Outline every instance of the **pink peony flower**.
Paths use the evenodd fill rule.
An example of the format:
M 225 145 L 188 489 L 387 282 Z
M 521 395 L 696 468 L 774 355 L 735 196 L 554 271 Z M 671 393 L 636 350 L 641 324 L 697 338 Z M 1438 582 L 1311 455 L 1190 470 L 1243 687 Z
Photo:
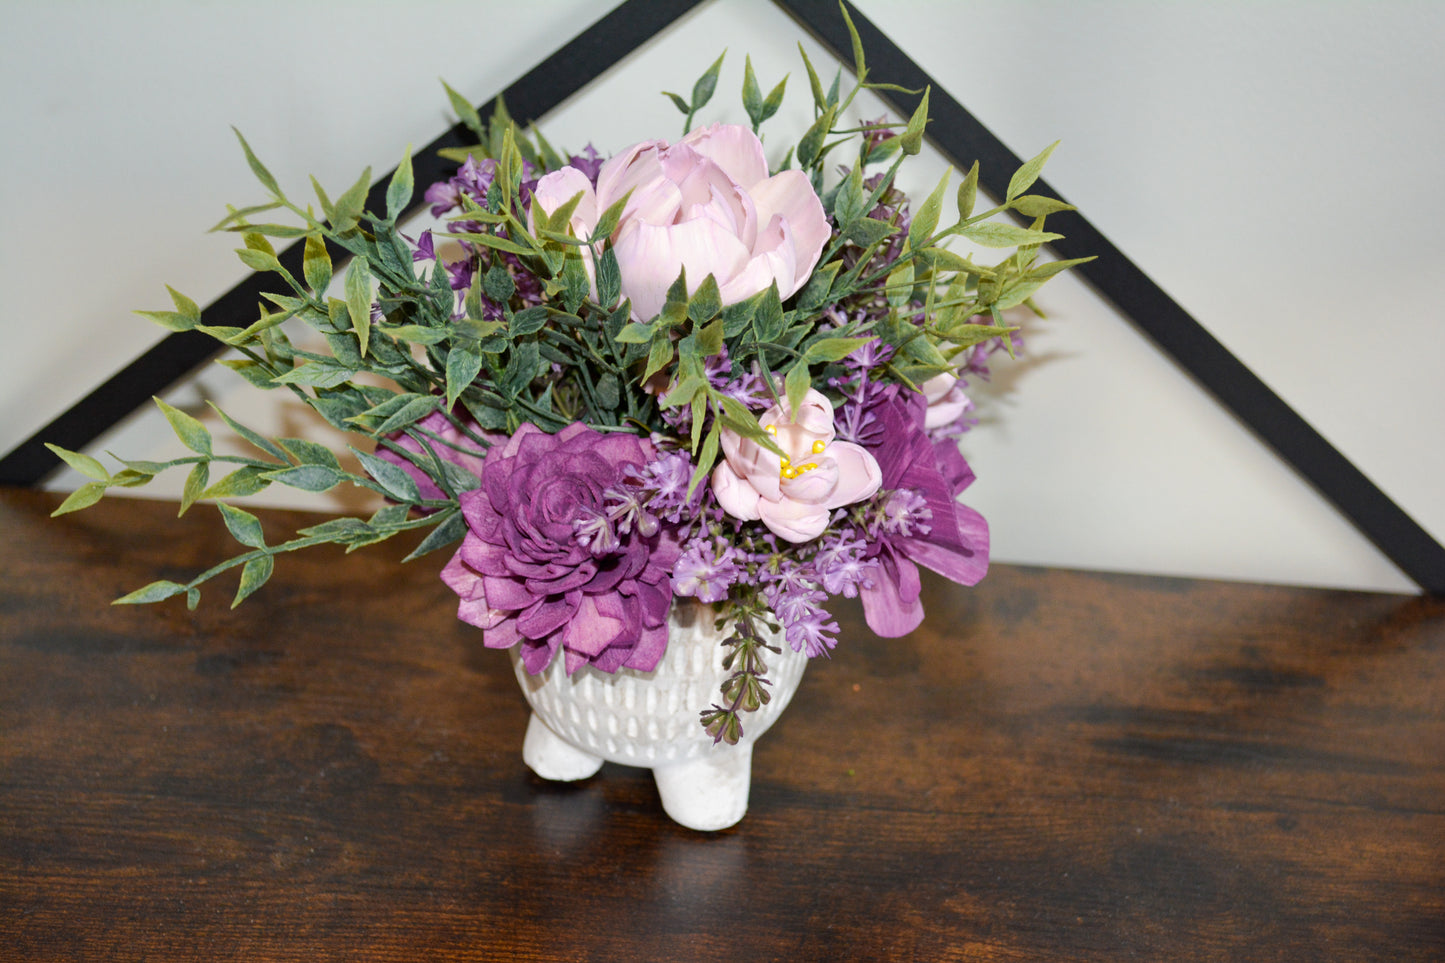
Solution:
M 680 550 L 663 529 L 646 538 L 634 530 L 609 553 L 598 558 L 577 540 L 574 522 L 604 512 L 604 491 L 622 482 L 625 467 L 643 468 L 654 457 L 650 444 L 634 435 L 598 432 L 579 422 L 551 436 L 529 423 L 487 453 L 480 488 L 460 496 L 469 531 L 441 577 L 460 596 L 459 619 L 482 628 L 484 645 L 497 649 L 522 645 L 522 660 L 530 672 L 539 673 L 563 650 L 569 674 L 586 663 L 609 673 L 624 667 L 647 671 L 655 667 L 667 644 L 667 616 L 671 603 L 670 572 Z
M 948 425 L 958 420 L 969 409 L 970 401 L 958 384 L 958 376 L 951 373 L 942 373 L 922 383 L 919 387 L 927 402 L 924 425 L 925 429 L 930 430 Z
M 858 444 L 835 440 L 832 404 L 818 391 L 809 389 L 795 418 L 785 400 L 766 411 L 758 420 L 787 455 L 784 460 L 758 443 L 725 428 L 720 435 L 724 459 L 713 472 L 711 485 L 721 507 L 732 516 L 745 520 L 761 520 L 768 529 L 785 540 L 797 543 L 814 539 L 826 529 L 831 510 L 866 499 L 877 491 L 882 480 L 879 465 L 872 455 Z
M 742 301 L 776 283 L 783 299 L 797 292 L 809 277 L 830 234 L 823 208 L 805 173 L 786 170 L 770 177 L 761 142 L 746 126 L 715 125 L 693 131 L 676 144 L 658 140 L 634 144 L 602 165 L 595 191 L 583 172 L 565 167 L 540 178 L 533 202 L 550 212 L 580 192 L 584 195 L 570 220 L 574 234 L 587 240 L 602 211 L 632 191 L 612 239 L 621 274 L 623 296 L 631 299 L 634 318 L 645 321 L 659 315 L 668 289 L 684 267 L 692 291 L 710 274 L 716 279 L 724 305 Z

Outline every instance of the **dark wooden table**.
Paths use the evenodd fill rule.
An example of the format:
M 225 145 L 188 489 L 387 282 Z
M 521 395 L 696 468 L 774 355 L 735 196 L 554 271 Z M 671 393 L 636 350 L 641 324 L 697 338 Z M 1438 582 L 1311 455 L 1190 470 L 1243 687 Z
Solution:
M 9 960 L 1399 960 L 1445 959 L 1445 603 L 1417 598 L 998 566 L 975 591 L 927 580 L 925 628 L 903 640 L 872 639 L 852 606 L 839 609 L 845 639 L 831 660 L 812 666 L 796 702 L 756 751 L 751 811 L 739 827 L 713 836 L 690 832 L 664 818 L 647 772 L 612 766 L 577 788 L 547 785 L 527 772 L 518 752 L 527 715 L 504 655 L 483 649 L 436 577 L 442 558 L 398 566 L 404 545 L 287 557 L 266 589 L 232 613 L 222 585 L 192 614 L 181 603 L 111 608 L 108 600 L 158 577 L 181 579 L 231 552 L 215 511 L 203 505 L 177 521 L 173 504 L 114 502 L 51 521 L 56 496 L 0 489 L 0 959 Z

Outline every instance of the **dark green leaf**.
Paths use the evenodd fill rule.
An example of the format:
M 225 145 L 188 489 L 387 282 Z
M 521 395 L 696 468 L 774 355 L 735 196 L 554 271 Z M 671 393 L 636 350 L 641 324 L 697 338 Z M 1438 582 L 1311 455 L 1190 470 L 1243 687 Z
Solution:
M 416 482 L 410 474 L 398 465 L 369 453 L 353 449 L 368 474 L 392 497 L 401 502 L 413 503 L 422 501 Z
M 895 228 L 888 222 L 869 217 L 865 217 L 855 220 L 846 232 L 847 239 L 858 246 L 865 248 L 869 247 L 894 233 Z
M 688 301 L 687 316 L 696 325 L 700 325 L 714 318 L 721 309 L 721 298 L 718 285 L 714 275 L 708 274 Z
M 690 113 L 691 109 L 687 101 L 678 94 L 664 91 L 663 95 L 669 98 L 677 109 L 684 114 Z
M 832 337 L 820 339 L 809 344 L 804 353 L 804 360 L 811 363 L 820 362 L 836 362 L 876 338 L 870 337 Z
M 609 245 L 604 251 L 597 263 L 596 280 L 600 305 L 609 308 L 616 304 L 621 295 L 621 285 L 620 270 L 614 249 Z
M 498 304 L 502 304 L 510 300 L 516 289 L 516 285 L 506 268 L 498 264 L 492 266 L 484 273 L 482 284 L 483 290 L 489 299 Z
M 387 435 L 401 430 L 417 422 L 435 410 L 439 399 L 433 395 L 421 395 L 413 397 L 381 423 L 375 430 L 376 435 Z
M 457 399 L 472 383 L 480 371 L 483 361 L 478 342 L 467 339 L 455 339 L 446 359 L 446 401 L 448 408 L 454 405 Z
M 343 480 L 342 474 L 333 469 L 317 465 L 303 465 L 298 467 L 267 472 L 262 476 L 270 481 L 308 492 L 324 492 L 334 487 Z
M 210 406 L 222 419 L 231 431 L 262 451 L 281 461 L 285 461 L 285 455 L 276 445 L 254 431 L 235 421 L 221 409 L 212 402 L 207 402 Z
M 758 341 L 765 343 L 775 343 L 782 333 L 783 327 L 783 312 L 776 283 L 774 283 L 764 293 L 758 305 L 757 311 L 753 319 L 754 330 Z
M 827 300 L 833 282 L 842 266 L 842 260 L 835 260 L 815 270 L 799 294 L 797 303 L 800 310 L 810 311 L 820 306 Z
M 443 85 L 446 91 L 453 110 L 465 125 L 480 138 L 485 137 L 485 126 L 477 110 L 468 100 L 443 81 Z
M 333 362 L 328 360 L 306 363 L 273 378 L 273 384 L 292 384 L 323 388 L 335 387 L 349 380 L 357 374 L 357 370 L 341 366 Z
M 439 523 L 428 534 L 412 553 L 402 561 L 410 561 L 460 540 L 467 533 L 467 523 L 461 511 L 453 511 L 441 514 Z
M 513 315 L 509 321 L 507 327 L 510 334 L 514 339 L 536 333 L 544 326 L 548 317 L 548 309 L 542 305 L 536 305 L 525 309 Z
M 724 51 L 696 82 L 692 90 L 691 108 L 689 112 L 694 113 L 702 108 L 711 98 L 715 90 L 719 74 L 726 52 Z

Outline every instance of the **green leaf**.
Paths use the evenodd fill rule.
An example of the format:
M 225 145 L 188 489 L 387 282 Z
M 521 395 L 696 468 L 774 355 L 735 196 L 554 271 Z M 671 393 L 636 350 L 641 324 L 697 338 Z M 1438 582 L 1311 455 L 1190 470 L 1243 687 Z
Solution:
M 349 267 L 345 283 L 347 309 L 352 323 L 352 329 L 356 332 L 361 355 L 366 356 L 370 334 L 372 297 L 369 264 L 365 256 L 357 256 L 352 261 Z
M 386 493 L 398 501 L 406 503 L 417 503 L 423 501 L 415 480 L 400 466 L 371 454 L 353 449 L 367 473 L 384 489 Z
M 1057 147 L 1059 142 L 1055 141 L 1036 156 L 1028 161 L 1017 170 L 1011 178 L 1006 192 L 1006 201 L 1012 201 L 1029 189 L 1039 177 L 1046 162 L 1053 151 Z
M 674 349 L 670 340 L 666 337 L 659 337 L 652 341 L 648 356 L 647 362 L 641 382 L 646 382 L 656 373 L 668 365 L 673 359 Z
M 296 467 L 267 472 L 261 476 L 270 481 L 308 492 L 324 492 L 334 487 L 343 480 L 343 475 L 338 470 L 318 465 L 303 465 Z
M 95 481 L 84 484 L 71 493 L 50 515 L 54 517 L 86 508 L 98 502 L 105 492 L 106 486 L 105 482 Z
M 264 187 L 275 196 L 279 198 L 283 196 L 278 184 L 275 179 L 255 155 L 244 137 L 236 127 L 232 128 L 243 149 L 248 164 L 253 173 Z
M 810 311 L 822 305 L 827 299 L 833 283 L 842 266 L 842 260 L 835 260 L 815 270 L 799 294 L 797 304 L 801 311 Z
M 380 424 L 375 430 L 375 434 L 380 435 L 392 434 L 414 424 L 435 410 L 439 399 L 434 395 L 421 395 L 413 398 Z
M 201 311 L 195 301 L 167 285 L 167 289 L 178 314 L 195 323 L 199 323 L 201 319 Z
M 694 113 L 701 109 L 711 98 L 715 90 L 719 74 L 726 52 L 725 50 L 700 78 L 696 81 L 692 90 L 692 98 L 689 113 Z
M 281 461 L 285 461 L 286 457 L 283 451 L 270 441 L 256 432 L 235 421 L 214 403 L 208 401 L 208 405 L 219 415 L 231 431 L 262 451 Z
M 320 234 L 309 234 L 304 245 L 303 274 L 307 284 L 318 296 L 323 295 L 330 284 L 333 274 L 332 262 L 324 240 Z
M 335 387 L 348 381 L 358 373 L 357 369 L 342 366 L 331 360 L 326 360 L 309 362 L 298 366 L 272 379 L 272 384 L 291 384 L 323 388 Z
M 801 409 L 804 398 L 808 390 L 812 385 L 808 365 L 805 360 L 800 360 L 789 370 L 785 379 L 785 389 L 790 411 L 795 413 Z
M 467 531 L 466 519 L 460 511 L 453 510 L 439 515 L 440 521 L 411 553 L 402 560 L 406 562 L 418 558 L 456 542 L 463 538 Z
M 930 88 L 925 88 L 923 95 L 918 106 L 910 119 L 904 132 L 900 138 L 900 148 L 905 154 L 915 155 L 920 152 L 923 138 L 928 118 Z
M 909 304 L 912 297 L 912 287 L 914 279 L 914 266 L 911 260 L 901 261 L 888 276 L 886 283 L 885 299 L 893 308 L 902 308 Z
M 751 63 L 750 56 L 746 56 L 742 97 L 745 110 L 753 124 L 755 131 L 761 120 L 760 116 L 763 106 L 762 94 Z
M 983 246 L 993 248 L 1005 248 L 1039 244 L 1058 239 L 1063 235 L 1018 227 L 1013 225 L 997 222 L 984 222 L 962 229 L 960 235 Z
M 656 330 L 654 326 L 635 322 L 628 322 L 615 337 L 616 342 L 627 344 L 645 344 L 652 341 Z
M 764 343 L 775 343 L 782 333 L 783 327 L 783 312 L 776 281 L 763 294 L 753 319 L 753 327 L 758 341 Z
M 724 325 L 721 318 L 717 318 L 696 331 L 696 341 L 700 354 L 704 357 L 712 357 L 720 354 L 724 347 Z
M 861 247 L 868 248 L 894 233 L 896 228 L 888 222 L 869 217 L 856 219 L 845 232 L 846 239 Z
M 679 95 L 675 93 L 664 91 L 663 95 L 669 98 L 677 109 L 684 114 L 692 113 L 689 103 Z
M 599 305 L 609 308 L 616 304 L 621 294 L 621 285 L 620 270 L 614 249 L 609 244 L 598 261 L 596 273 Z
M 195 322 L 179 312 L 169 311 L 150 311 L 139 310 L 132 312 L 170 330 L 179 332 L 191 330 L 197 326 Z
M 1035 218 L 1061 212 L 1075 210 L 1075 207 L 1061 200 L 1043 195 L 1023 195 L 1013 200 L 1009 206 L 1028 217 Z
M 873 336 L 867 337 L 830 337 L 821 339 L 808 345 L 804 352 L 804 360 L 810 363 L 839 361 L 863 345 L 875 340 Z
M 850 36 L 852 51 L 855 67 L 855 77 L 860 84 L 865 81 L 867 73 L 863 47 L 860 37 L 852 20 L 848 13 L 846 5 L 840 2 L 839 7 L 843 17 Z
M 261 524 L 258 518 L 250 513 L 225 503 L 221 503 L 217 505 L 228 530 L 235 539 L 242 544 L 252 548 L 265 548 L 265 540 Z
M 507 329 L 514 339 L 536 333 L 544 326 L 548 317 L 548 309 L 542 305 L 535 305 L 514 314 L 508 322 Z
M 110 475 L 100 462 L 91 456 L 81 453 L 68 450 L 46 442 L 45 447 L 64 461 L 72 468 L 84 475 L 97 481 L 104 482 L 109 480 Z
M 686 497 L 690 500 L 697 488 L 709 474 L 716 459 L 719 445 L 720 429 L 719 423 L 714 422 L 703 441 L 701 449 L 697 454 L 695 468 L 690 480 Z
M 200 421 L 174 407 L 157 397 L 153 399 L 164 414 L 177 436 L 186 447 L 193 451 L 206 456 L 212 455 L 212 438 L 210 433 Z
M 341 472 L 341 466 L 337 456 L 326 446 L 310 440 L 299 438 L 282 438 L 277 441 L 299 465 L 317 465 Z
M 798 50 L 804 63 L 809 78 L 810 88 L 814 101 L 815 109 L 820 112 L 826 109 L 827 98 L 819 77 L 809 59 L 803 45 L 799 41 Z
M 193 467 L 184 484 L 178 514 L 181 515 L 199 499 L 209 483 L 209 464 L 205 462 L 199 462 Z
M 821 155 L 822 143 L 830 130 L 835 118 L 835 108 L 830 106 L 817 118 L 797 144 L 796 154 L 800 167 L 807 171 Z
M 408 146 L 400 163 L 393 174 L 386 191 L 386 206 L 388 219 L 394 221 L 405 209 L 413 194 L 414 180 L 410 146 Z
M 915 213 L 908 234 L 909 246 L 914 250 L 921 250 L 931 238 L 938 223 L 942 208 L 943 198 L 952 170 L 947 168 L 937 186 Z
M 957 199 L 957 208 L 960 222 L 967 220 L 971 215 L 976 202 L 979 176 L 979 163 L 975 161 L 958 188 Z
M 855 164 L 847 177 L 840 186 L 834 198 L 834 215 L 837 223 L 845 232 L 851 224 L 865 213 L 864 208 L 867 198 L 863 188 L 863 168 L 861 164 Z
M 446 364 L 446 403 L 449 410 L 464 391 L 470 386 L 481 370 L 483 361 L 479 343 L 468 339 L 455 339 L 447 355 Z
M 231 606 L 232 609 L 236 608 L 241 602 L 265 584 L 270 577 L 274 569 L 274 558 L 268 554 L 251 559 L 243 566 L 239 586 Z
M 494 264 L 483 275 L 482 287 L 488 298 L 494 302 L 501 304 L 509 301 L 515 292 L 516 286 L 509 272 L 499 264 Z
M 722 306 L 720 292 L 716 279 L 712 274 L 708 274 L 688 301 L 687 316 L 696 325 L 700 325 L 716 317 Z
M 199 496 L 199 500 L 248 497 L 266 489 L 270 483 L 263 476 L 267 469 L 247 465 L 235 470 L 217 482 L 211 485 Z
M 279 261 L 273 254 L 249 248 L 242 248 L 235 252 L 243 263 L 254 271 L 261 272 L 279 272 L 283 269 Z
M 151 583 L 126 595 L 114 600 L 111 604 L 115 605 L 126 604 L 145 604 L 160 601 L 188 591 L 185 586 L 166 580 L 158 580 Z
M 368 166 L 355 183 L 337 198 L 334 208 L 333 227 L 340 233 L 345 233 L 354 228 L 363 210 L 370 184 L 371 168 Z
M 466 126 L 480 138 L 485 136 L 485 126 L 476 108 L 464 97 L 442 80 L 453 110 Z

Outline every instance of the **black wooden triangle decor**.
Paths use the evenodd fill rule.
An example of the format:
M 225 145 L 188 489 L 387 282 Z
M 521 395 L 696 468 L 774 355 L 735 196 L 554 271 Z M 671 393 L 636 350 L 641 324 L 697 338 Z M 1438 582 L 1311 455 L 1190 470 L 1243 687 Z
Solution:
M 1066 237 L 1052 246 L 1061 258 L 1097 255 L 1097 260 L 1074 269 L 1295 470 L 1428 594 L 1445 596 L 1445 549 L 1244 365 L 1078 212 L 1053 215 L 1052 225 Z M 35 485 L 61 465 L 42 443 L 80 450 L 150 399 L 219 353 L 210 337 L 191 332 L 169 335 L 0 460 L 0 484 Z M 703 1 L 699 0 L 627 0 L 502 92 L 513 115 L 525 121 L 542 116 Z M 980 161 L 982 187 L 1000 197 L 1020 160 L 851 4 L 848 10 L 867 52 L 871 75 L 909 89 L 931 88 L 929 139 L 958 168 Z M 835 0 L 773 0 L 844 63 L 851 63 L 851 44 Z M 207 324 L 247 326 L 267 281 L 254 274 L 204 309 Z M 446 177 L 451 165 L 437 157 L 439 149 L 463 144 L 463 127 L 458 124 L 414 156 L 415 180 L 423 185 Z M 918 96 L 885 91 L 883 96 L 901 117 L 912 115 Z M 282 251 L 281 260 L 293 273 L 300 273 L 301 244 Z M 374 184 L 367 204 L 381 207 L 389 172 Z M 1059 196 L 1042 181 L 1032 192 Z

